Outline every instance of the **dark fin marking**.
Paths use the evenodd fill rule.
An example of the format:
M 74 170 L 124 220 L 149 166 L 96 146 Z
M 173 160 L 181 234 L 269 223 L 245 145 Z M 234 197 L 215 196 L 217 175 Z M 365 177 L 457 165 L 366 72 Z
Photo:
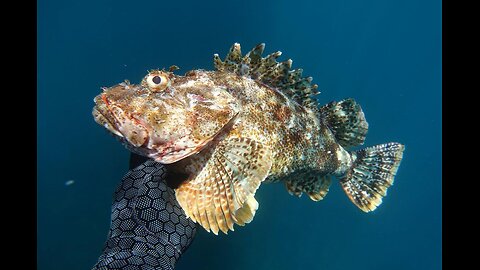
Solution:
M 340 180 L 342 186 L 347 195 L 353 203 L 363 211 L 367 212 L 375 210 L 382 202 L 382 198 L 387 195 L 387 189 L 393 184 L 396 173 L 403 157 L 404 145 L 397 143 L 388 143 L 363 149 L 358 151 L 352 152 L 353 163 L 351 167 L 347 172 Z
M 320 108 L 321 116 L 323 121 L 330 129 L 333 133 L 338 143 L 342 146 L 346 148 L 361 145 L 364 143 L 366 135 L 368 131 L 368 125 L 363 112 L 359 104 L 352 99 L 347 99 L 339 102 L 331 102 L 325 105 Z
M 257 80 L 271 87 L 279 90 L 293 100 L 302 105 L 317 111 L 317 102 L 312 97 L 318 94 L 318 86 L 312 83 L 312 77 L 302 77 L 302 68 L 291 70 L 292 63 L 291 59 L 281 62 L 275 61 L 282 53 L 279 51 L 272 53 L 263 58 L 262 55 L 265 47 L 264 43 L 259 44 L 246 54 L 242 56 L 240 45 L 239 43 L 233 44 L 223 62 L 218 54 L 214 54 L 214 66 L 216 70 L 235 73 L 241 76 L 249 76 L 253 79 Z
M 321 175 L 317 172 L 309 170 L 307 171 L 302 171 L 298 172 L 285 181 L 285 185 L 288 192 L 292 195 L 299 197 L 305 192 L 313 201 L 317 201 L 321 200 L 325 197 L 329 190 L 331 183 L 331 177 L 329 176 Z
M 331 177 L 329 176 L 325 176 L 323 177 L 319 177 L 317 181 L 314 186 L 313 190 L 308 192 L 307 193 L 310 199 L 314 201 L 318 201 L 323 200 L 323 199 L 327 194 L 329 190 L 329 188 L 331 184 Z
M 252 220 L 258 207 L 258 203 L 254 198 L 257 189 L 268 174 L 272 164 L 271 151 L 254 140 L 246 138 L 229 138 L 222 141 L 204 153 L 208 161 L 176 189 L 176 196 L 179 203 L 187 215 L 207 230 L 217 234 L 219 230 L 226 233 L 230 230 L 234 230 L 233 224 L 244 225 Z

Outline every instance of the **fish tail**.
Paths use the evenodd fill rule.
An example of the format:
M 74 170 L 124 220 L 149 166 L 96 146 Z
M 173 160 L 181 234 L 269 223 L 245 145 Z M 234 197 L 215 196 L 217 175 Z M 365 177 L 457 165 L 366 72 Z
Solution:
M 404 145 L 393 142 L 379 145 L 351 152 L 352 164 L 343 177 L 341 177 L 340 182 L 345 192 L 352 202 L 364 212 L 369 212 L 374 210 L 382 203 L 382 199 L 387 193 L 387 189 L 393 184 L 396 173 L 402 159 L 404 149 Z

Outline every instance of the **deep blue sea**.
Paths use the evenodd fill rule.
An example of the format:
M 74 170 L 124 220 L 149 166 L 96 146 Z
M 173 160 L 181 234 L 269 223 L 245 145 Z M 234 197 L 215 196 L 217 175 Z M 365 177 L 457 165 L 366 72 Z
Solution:
M 100 87 L 113 85 L 127 79 L 137 84 L 150 69 L 179 65 L 178 75 L 196 68 L 213 69 L 213 53 L 224 56 L 233 42 L 240 42 L 244 53 L 260 42 L 266 43 L 265 55 L 278 50 L 284 52 L 279 60 L 293 59 L 293 68 L 304 68 L 304 75 L 313 77 L 322 92 L 318 99 L 322 104 L 351 97 L 361 104 L 369 125 L 365 147 L 397 140 L 407 146 L 393 186 L 377 211 L 367 214 L 360 211 L 350 202 L 337 181 L 333 182 L 329 193 L 323 201 L 313 202 L 306 195 L 299 198 L 289 195 L 282 184 L 262 185 L 255 196 L 260 205 L 253 222 L 226 235 L 216 236 L 199 228 L 196 239 L 177 264 L 177 269 L 323 269 L 388 270 L 442 269 L 442 117 L 441 0 L 308 1 L 304 0 L 185 1 L 39 0 L 37 26 L 38 93 L 37 174 L 37 264 L 39 270 L 76 270 L 91 269 L 100 254 L 108 232 L 113 191 L 128 170 L 129 152 L 92 119 L 93 97 L 101 92 Z

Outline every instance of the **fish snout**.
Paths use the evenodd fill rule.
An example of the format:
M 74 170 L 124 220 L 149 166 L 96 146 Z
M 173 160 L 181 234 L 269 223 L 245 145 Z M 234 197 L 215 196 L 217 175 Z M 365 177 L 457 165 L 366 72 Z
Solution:
M 133 147 L 140 147 L 148 143 L 149 134 L 148 133 L 148 129 L 144 122 L 127 112 L 118 105 L 111 102 L 105 94 L 102 94 L 95 98 L 96 105 L 94 108 L 92 113 L 96 122 L 117 136 L 125 138 Z

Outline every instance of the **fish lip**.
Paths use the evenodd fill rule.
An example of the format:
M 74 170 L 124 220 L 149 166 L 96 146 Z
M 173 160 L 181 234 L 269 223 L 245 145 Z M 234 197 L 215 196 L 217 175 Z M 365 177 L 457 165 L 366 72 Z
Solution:
M 108 130 L 119 137 L 124 139 L 128 142 L 126 138 L 124 133 L 121 131 L 121 127 L 117 119 L 112 111 L 110 107 L 111 103 L 107 98 L 105 93 L 103 93 L 94 99 L 96 104 L 94 107 L 92 112 L 95 117 L 95 121 L 99 124 L 104 126 Z M 144 130 L 147 136 L 141 145 L 132 145 L 135 147 L 142 147 L 148 145 L 151 137 L 150 134 L 151 129 L 145 122 L 131 114 L 126 114 L 125 116 L 138 125 Z M 104 119 L 104 123 L 100 122 Z M 96 116 L 95 113 L 99 113 Z M 98 118 L 99 115 L 101 119 Z
M 104 127 L 109 131 L 118 136 L 122 138 L 124 137 L 122 133 L 117 128 L 115 123 L 111 120 L 112 115 L 107 115 L 111 113 L 107 111 L 106 111 L 99 106 L 98 105 L 98 104 L 93 107 L 92 114 L 96 123 Z

